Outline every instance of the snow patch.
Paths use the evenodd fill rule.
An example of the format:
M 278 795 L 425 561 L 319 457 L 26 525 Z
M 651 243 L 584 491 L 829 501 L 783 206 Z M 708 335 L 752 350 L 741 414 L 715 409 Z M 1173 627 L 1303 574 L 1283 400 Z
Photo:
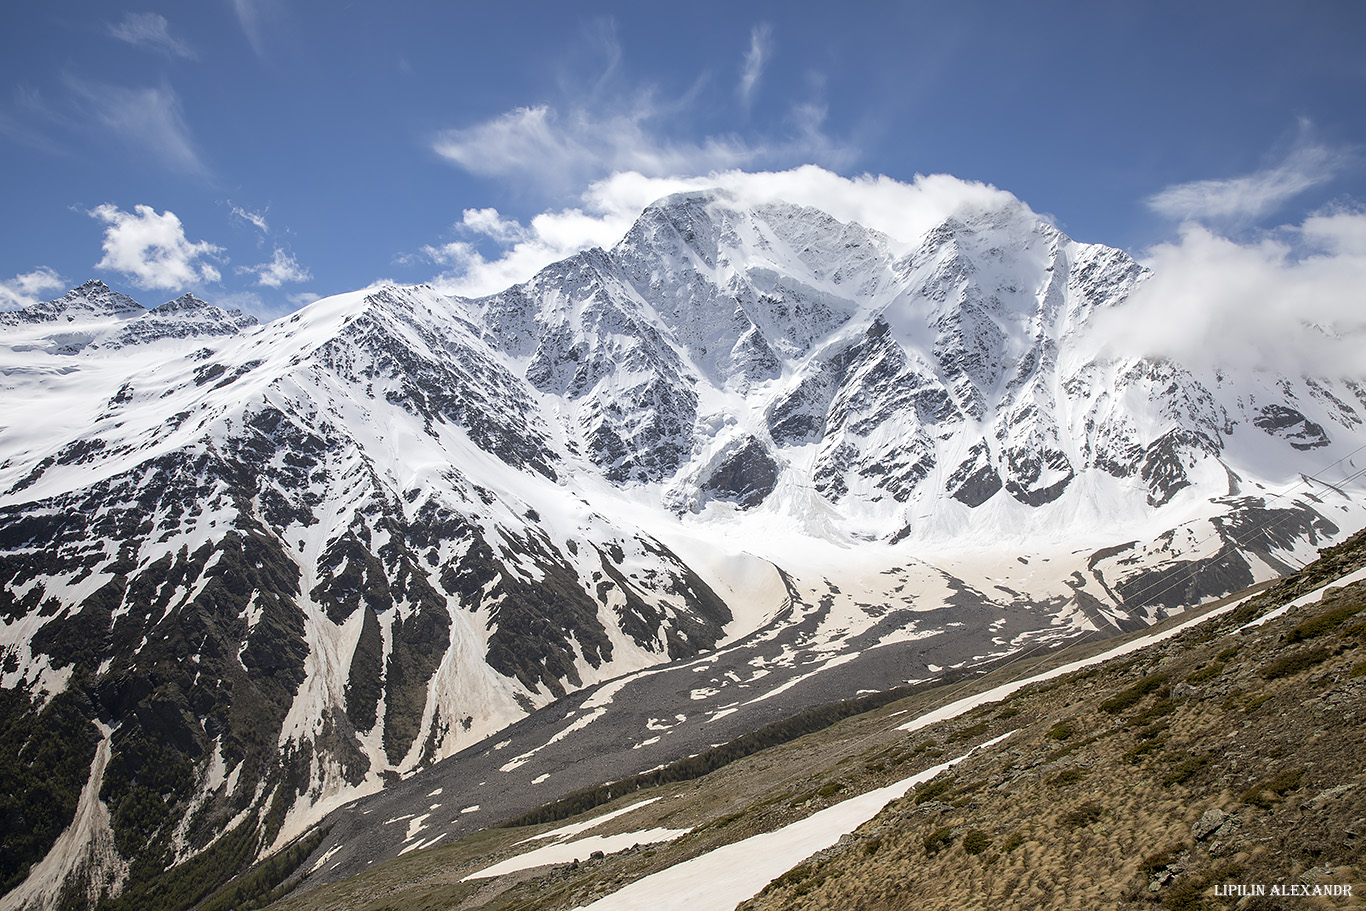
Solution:
M 673 840 L 688 833 L 690 829 L 654 828 L 608 836 L 588 836 L 580 840 L 550 844 L 508 859 L 463 877 L 462 882 L 483 878 L 488 878 L 539 866 L 570 862 L 588 858 L 593 852 L 614 853 L 637 845 L 650 844 Z
M 1347 586 L 1366 579 L 1366 567 L 1363 567 L 1304 595 L 1238 628 L 1235 632 L 1240 633 L 1248 629 L 1254 628 L 1283 615 L 1293 609 L 1319 601 L 1328 588 Z
M 523 844 L 532 841 L 550 839 L 564 839 L 593 829 L 606 823 L 611 820 L 635 811 L 664 798 L 653 797 L 627 806 L 592 819 L 566 825 L 522 840 L 514 844 Z
M 647 876 L 577 911 L 635 911 L 644 907 L 656 911 L 731 911 L 739 903 L 753 896 L 772 880 L 816 852 L 835 845 L 841 837 L 874 817 L 883 807 L 981 749 L 996 744 L 1015 733 L 1010 731 L 965 753 L 894 784 L 849 799 L 782 828 L 733 843 Z

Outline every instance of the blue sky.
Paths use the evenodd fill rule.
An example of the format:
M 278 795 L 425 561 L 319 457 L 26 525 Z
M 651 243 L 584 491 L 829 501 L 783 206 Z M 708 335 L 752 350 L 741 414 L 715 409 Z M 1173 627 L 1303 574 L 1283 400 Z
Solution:
M 968 195 L 984 183 L 1014 194 L 1079 240 L 1112 244 L 1154 262 L 1250 256 L 1284 278 L 1307 261 L 1366 261 L 1365 197 L 1366 5 L 1357 2 L 935 3 L 409 3 L 207 0 L 191 3 L 50 2 L 7 5 L 0 15 L 0 307 L 46 299 L 94 276 L 151 306 L 186 291 L 268 316 L 385 278 L 484 291 L 588 243 L 609 243 L 650 195 L 716 172 L 798 172 L 827 190 L 885 197 L 886 183 L 831 184 L 828 175 L 881 175 L 908 186 L 920 175 L 953 174 Z

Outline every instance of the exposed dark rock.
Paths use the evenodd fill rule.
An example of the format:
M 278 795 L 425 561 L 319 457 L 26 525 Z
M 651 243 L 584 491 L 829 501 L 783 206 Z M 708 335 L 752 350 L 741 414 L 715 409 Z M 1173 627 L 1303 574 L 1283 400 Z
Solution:
M 1170 431 L 1150 444 L 1143 454 L 1140 469 L 1140 476 L 1150 490 L 1147 498 L 1150 505 L 1157 506 L 1167 504 L 1176 493 L 1190 486 L 1188 471 L 1198 459 L 1208 455 L 1217 455 L 1219 446 L 1201 433 L 1177 428 Z
M 427 699 L 428 686 L 449 646 L 451 621 L 444 604 L 433 595 L 416 601 L 418 608 L 406 618 L 395 618 L 391 628 L 392 644 L 385 675 L 385 712 L 384 749 L 391 763 L 398 765 L 416 740 Z
M 807 371 L 800 383 L 787 394 L 775 400 L 768 408 L 765 414 L 771 436 L 777 445 L 792 445 L 823 438 L 830 405 L 849 366 L 857 356 L 858 346 L 848 346 L 820 362 L 816 369 Z
M 383 691 L 382 637 L 378 621 L 373 610 L 365 607 L 362 619 L 362 629 L 352 656 L 345 694 L 347 716 L 357 731 L 366 732 L 372 730 L 377 721 L 377 707 Z
M 734 503 L 745 510 L 757 505 L 771 493 L 776 483 L 780 470 L 777 463 L 757 439 L 749 436 L 741 446 L 730 453 L 714 468 L 702 485 L 702 490 L 714 498 Z
M 1273 404 L 1261 407 L 1254 421 L 1254 425 L 1270 434 L 1287 441 L 1297 450 L 1310 450 L 1328 445 L 1330 441 L 1324 428 L 1320 425 L 1310 420 L 1297 410 L 1283 405 Z
M 999 474 L 989 459 L 989 452 L 984 443 L 979 442 L 970 450 L 968 455 L 960 465 L 950 475 L 946 484 L 946 489 L 950 496 L 970 507 L 978 507 L 985 503 L 1001 489 L 1003 484 Z

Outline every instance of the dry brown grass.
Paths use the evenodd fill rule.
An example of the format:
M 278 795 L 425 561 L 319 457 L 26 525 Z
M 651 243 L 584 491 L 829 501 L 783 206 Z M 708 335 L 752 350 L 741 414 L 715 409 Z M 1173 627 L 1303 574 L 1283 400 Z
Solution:
M 1051 719 L 1026 725 L 1014 738 L 957 766 L 955 775 L 989 782 L 964 806 L 910 796 L 890 806 L 863 831 L 880 842 L 875 854 L 849 848 L 811 864 L 801 881 L 776 883 L 742 907 L 747 911 L 964 909 L 1221 908 L 1236 902 L 1212 894 L 1215 883 L 1334 883 L 1354 885 L 1354 897 L 1266 899 L 1261 907 L 1366 908 L 1366 681 L 1351 672 L 1361 661 L 1354 631 L 1332 638 L 1337 626 L 1355 615 L 1343 598 L 1366 599 L 1363 585 L 1243 636 L 1188 635 L 1149 652 L 1133 665 L 1087 676 L 1087 698 L 1078 704 L 1075 684 L 1022 693 L 1010 701 L 1022 718 Z M 1232 815 L 1227 827 L 1198 842 L 1192 825 L 1212 807 Z M 963 834 L 975 830 L 989 834 L 993 842 L 978 854 L 965 849 Z M 953 832 L 933 854 L 925 850 L 924 839 L 936 832 Z M 1319 640 L 1312 653 L 1299 659 L 1305 629 Z M 1058 750 L 1059 740 L 1087 740 L 1079 749 Z M 1063 708 L 1071 731 L 1059 737 Z

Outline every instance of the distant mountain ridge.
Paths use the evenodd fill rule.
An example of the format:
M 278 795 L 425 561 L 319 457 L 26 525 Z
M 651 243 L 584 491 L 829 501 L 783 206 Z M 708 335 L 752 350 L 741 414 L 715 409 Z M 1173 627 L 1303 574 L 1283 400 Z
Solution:
M 132 298 L 114 291 L 99 280 L 90 280 L 60 298 L 17 310 L 0 312 L 0 330 L 27 330 L 25 342 L 10 341 L 11 350 L 50 350 L 55 354 L 74 355 L 89 345 L 99 348 L 118 348 L 175 338 L 233 335 L 259 323 L 257 319 L 236 309 L 225 310 L 209 304 L 188 293 L 148 311 Z
M 0 325 L 14 326 L 29 323 L 73 321 L 83 315 L 98 317 L 126 317 L 143 314 L 144 307 L 132 298 L 114 291 L 99 280 L 89 280 L 60 298 L 15 310 L 0 312 Z
M 1083 635 L 1128 629 L 1283 571 L 1366 520 L 1361 481 L 1335 487 L 1311 477 L 1366 444 L 1363 379 L 1242 374 L 1097 350 L 1086 334 L 1095 313 L 1122 306 L 1147 273 L 1121 250 L 1075 242 L 1019 204 L 959 214 L 910 244 L 792 203 L 746 204 L 711 190 L 670 196 L 650 206 L 615 247 L 582 252 L 497 295 L 464 300 L 428 287 L 384 287 L 335 296 L 265 325 L 186 295 L 151 311 L 95 281 L 29 309 L 0 314 L 0 387 L 10 403 L 0 434 L 0 688 L 7 701 L 1 759 L 43 740 L 61 748 L 25 774 L 65 782 L 54 797 L 16 786 L 0 884 L 12 889 L 85 805 L 82 826 L 46 864 L 48 905 L 65 889 L 130 889 L 221 845 L 250 858 L 283 845 L 340 805 L 486 742 L 537 710 L 559 711 L 571 696 L 583 714 L 555 731 L 527 722 L 499 776 L 506 787 L 561 786 L 565 757 L 610 727 L 622 762 L 649 768 L 770 713 L 907 682 Z M 55 808 L 43 824 L 29 819 L 40 800 Z M 95 857 L 69 845 L 114 845 Z

